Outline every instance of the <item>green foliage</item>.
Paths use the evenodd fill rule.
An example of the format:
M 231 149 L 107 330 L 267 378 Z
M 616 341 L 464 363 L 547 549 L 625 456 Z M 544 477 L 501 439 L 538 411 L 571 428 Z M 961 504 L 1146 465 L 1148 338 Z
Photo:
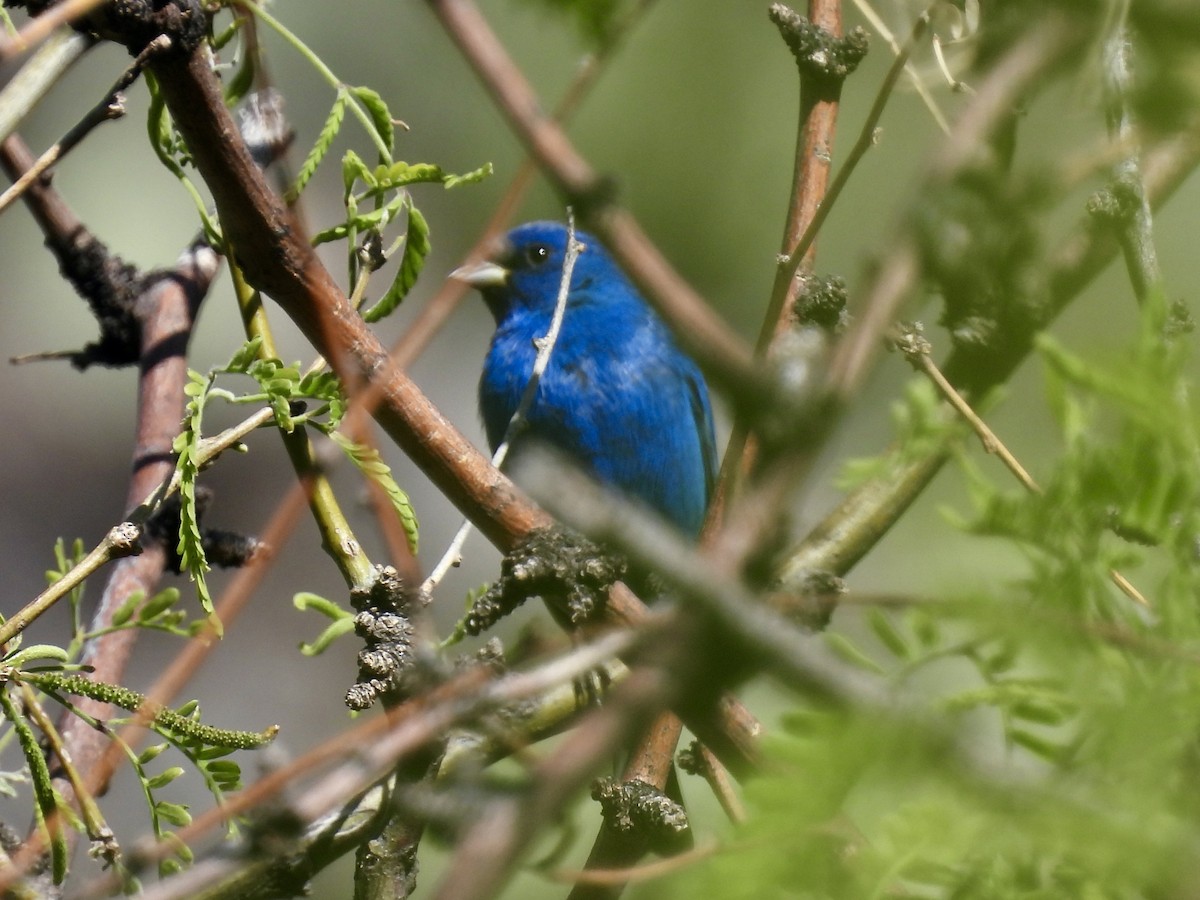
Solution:
M 313 642 L 300 644 L 300 651 L 307 656 L 315 656 L 322 653 L 338 638 L 353 631 L 354 627 L 354 613 L 344 609 L 334 602 L 310 592 L 298 592 L 293 599 L 293 605 L 300 611 L 312 610 L 325 616 L 332 621 Z
M 746 784 L 750 817 L 724 851 L 655 891 L 655 896 L 759 897 L 781 889 L 796 897 L 1126 898 L 1187 896 L 1199 875 L 1194 852 L 1200 829 L 1190 798 L 1200 789 L 1197 736 L 1200 732 L 1200 577 L 1195 564 L 1200 527 L 1200 445 L 1187 373 L 1188 347 L 1176 338 L 1161 298 L 1154 298 L 1129 348 L 1095 363 L 1045 335 L 1037 343 L 1047 373 L 1047 396 L 1061 435 L 1061 454 L 1039 474 L 1042 496 L 990 479 L 971 457 L 979 451 L 970 441 L 954 452 L 966 477 L 971 511 L 952 520 L 982 541 L 1017 547 L 1026 565 L 1008 581 L 894 608 L 839 613 L 843 627 L 827 639 L 841 657 L 893 686 L 896 706 L 840 708 L 806 703 L 788 716 L 784 735 L 772 740 L 767 775 Z M 1109 571 L 1116 568 L 1137 585 L 1152 604 L 1143 609 L 1113 585 Z M 899 424 L 931 420 L 923 403 Z
M 328 435 L 345 453 L 364 475 L 377 483 L 387 496 L 401 523 L 408 541 L 410 551 L 415 555 L 418 550 L 418 524 L 415 513 L 407 494 L 398 486 L 391 474 L 391 470 L 381 459 L 376 449 L 353 441 L 340 432 L 329 429 Z
M 20 713 L 6 691 L 0 691 L 0 711 L 15 733 L 28 767 L 35 801 L 36 824 L 50 853 L 52 877 L 55 884 L 61 884 L 66 875 L 68 862 L 68 849 L 59 811 L 61 808 L 58 795 L 53 786 L 47 762 L 34 732 L 24 715 Z
M 287 199 L 292 202 L 299 197 L 329 150 L 340 129 L 349 100 L 349 93 L 341 89 L 337 95 L 314 144 L 307 155 L 298 172 L 294 183 L 287 193 Z
M 896 445 L 901 453 L 900 465 L 941 451 L 967 432 L 961 421 L 952 417 L 941 401 L 932 385 L 924 378 L 912 380 L 905 386 L 902 397 L 893 403 L 891 409 L 893 423 L 896 431 Z M 840 489 L 849 491 L 872 479 L 888 477 L 898 462 L 890 452 L 876 457 L 851 459 L 842 466 L 836 483 Z
M 401 161 L 371 167 L 351 149 L 343 156 L 342 167 L 346 220 L 317 234 L 312 240 L 316 244 L 345 239 L 350 248 L 383 247 L 386 228 L 403 219 L 404 232 L 394 240 L 389 251 L 378 253 L 351 252 L 349 261 L 351 282 L 357 284 L 363 262 L 373 271 L 402 248 L 400 265 L 388 290 L 363 316 L 369 322 L 378 321 L 396 308 L 414 285 L 431 248 L 428 222 L 413 203 L 407 186 L 421 183 L 439 183 L 447 189 L 478 182 L 492 173 L 490 164 L 461 175 L 451 174 L 433 164 L 411 164 Z
M 406 231 L 403 241 L 403 252 L 400 264 L 390 287 L 380 299 L 363 313 L 364 320 L 374 322 L 385 317 L 396 309 L 414 285 L 430 250 L 429 227 L 424 217 L 417 208 L 409 203 L 407 209 Z
M 302 373 L 299 363 L 285 364 L 281 360 L 260 358 L 261 339 L 255 338 L 242 345 L 225 366 L 215 368 L 206 375 L 190 372 L 188 411 L 183 432 L 176 440 L 181 499 L 180 553 L 184 568 L 196 582 L 202 604 L 211 603 L 203 577 L 207 568 L 195 506 L 195 482 L 198 472 L 196 460 L 200 445 L 203 408 L 214 397 L 236 404 L 269 404 L 278 427 L 288 433 L 306 424 L 328 436 L 365 475 L 377 483 L 388 497 L 401 523 L 413 552 L 417 552 L 419 537 L 417 517 L 409 499 L 375 449 L 355 442 L 338 430 L 347 409 L 347 403 L 339 381 L 332 373 L 317 369 Z M 214 387 L 217 377 L 223 374 L 245 375 L 256 381 L 259 391 L 240 395 Z
M 185 394 L 190 398 L 186 406 L 183 428 L 172 444 L 177 457 L 176 467 L 179 479 L 180 511 L 180 532 L 177 548 L 183 568 L 194 582 L 201 605 L 220 635 L 222 627 L 214 612 L 213 603 L 206 581 L 205 574 L 209 568 L 203 546 L 196 502 L 196 486 L 199 473 L 198 455 L 204 409 L 213 380 L 189 370 Z

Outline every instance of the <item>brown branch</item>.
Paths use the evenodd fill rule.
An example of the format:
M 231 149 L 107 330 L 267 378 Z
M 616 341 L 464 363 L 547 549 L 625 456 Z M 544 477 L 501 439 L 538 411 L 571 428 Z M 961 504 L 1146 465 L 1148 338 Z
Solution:
M 195 314 L 217 270 L 217 256 L 205 245 L 196 245 L 183 254 L 175 269 L 146 279 L 136 304 L 139 338 L 138 412 L 133 457 L 133 469 L 126 495 L 127 509 L 132 509 L 169 477 L 174 468 L 173 443 L 183 415 L 186 362 L 185 353 Z M 35 179 L 23 197 L 47 236 L 47 243 L 66 269 L 82 247 L 104 247 L 86 230 L 57 193 L 43 179 Z M 121 559 L 112 571 L 91 624 L 91 631 L 101 631 L 111 626 L 113 613 L 136 591 L 150 597 L 166 569 L 166 547 L 151 544 L 140 555 Z M 101 793 L 108 780 L 99 764 L 110 744 L 106 736 L 75 716 L 67 714 L 60 730 L 65 748 L 79 771 L 87 773 L 90 793 Z M 110 631 L 86 644 L 81 662 L 92 667 L 94 678 L 111 683 L 120 683 L 139 632 L 133 628 Z M 32 157 L 18 137 L 12 135 L 0 145 L 0 161 L 16 178 L 32 164 Z M 82 697 L 78 706 L 85 714 L 104 719 L 110 711 L 108 706 Z M 39 850 L 40 841 L 35 834 L 27 843 L 16 861 L 19 869 L 31 862 Z M 69 804 L 74 796 L 72 785 L 64 780 L 58 787 Z
M 798 127 L 792 185 L 781 245 L 781 257 L 755 354 L 765 355 L 771 342 L 791 331 L 791 311 L 794 306 L 799 284 L 795 277 L 797 265 L 810 272 L 816 255 L 814 222 L 824 207 L 829 181 L 842 79 L 808 69 L 797 59 L 800 76 Z M 669 710 L 658 717 L 636 746 L 621 779 L 626 783 L 638 781 L 664 791 L 673 768 L 672 760 L 682 728 L 682 722 Z M 721 520 L 726 497 L 736 475 L 752 465 L 757 446 L 749 437 L 746 422 L 738 421 L 727 448 L 715 496 L 707 515 L 702 541 L 708 547 L 720 540 L 716 530 Z M 606 825 L 601 827 L 587 861 L 586 869 L 623 869 L 633 865 L 647 849 Z M 808 22 L 835 41 L 842 36 L 841 0 L 810 0 Z M 572 900 L 618 897 L 624 886 L 619 882 L 580 881 L 571 892 Z M 777 19 L 789 11 L 776 6 L 771 15 Z
M 280 198 L 273 193 L 257 169 L 224 106 L 219 87 L 202 53 L 185 57 L 157 61 L 152 65 L 168 104 L 213 195 L 226 234 L 242 261 L 247 281 L 279 303 L 350 386 L 361 379 L 379 384 L 383 400 L 375 415 L 387 433 L 492 541 L 507 549 L 513 537 L 550 522 L 453 427 L 391 359 L 290 220 Z

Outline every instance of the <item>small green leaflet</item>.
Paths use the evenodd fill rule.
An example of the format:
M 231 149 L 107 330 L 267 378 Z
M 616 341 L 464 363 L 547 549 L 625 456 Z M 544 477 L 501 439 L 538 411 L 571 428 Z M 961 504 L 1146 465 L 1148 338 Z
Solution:
M 393 118 L 384 100 L 378 92 L 369 87 L 361 86 L 350 88 L 350 92 L 367 108 L 377 134 L 390 153 L 394 148 L 395 141 Z
M 173 448 L 178 455 L 176 466 L 179 474 L 180 514 L 180 531 L 177 549 L 180 555 L 181 567 L 189 574 L 196 586 L 198 597 L 218 636 L 223 635 L 223 628 L 214 611 L 213 601 L 205 580 L 205 573 L 209 568 L 203 546 L 198 520 L 195 491 L 199 468 L 195 456 L 200 440 L 203 409 L 212 380 L 201 374 L 189 369 L 189 381 L 185 387 L 185 393 L 190 399 L 187 405 L 183 429 L 174 442 Z
M 415 512 L 406 493 L 398 486 L 391 474 L 390 468 L 382 461 L 377 450 L 371 447 L 356 443 L 340 432 L 332 431 L 328 435 L 347 455 L 364 474 L 373 480 L 385 491 L 398 515 L 406 534 L 411 552 L 416 555 L 418 548 L 418 524 Z
M 378 321 L 388 315 L 396 309 L 416 282 L 431 248 L 428 223 L 420 212 L 410 201 L 408 205 L 408 217 L 407 230 L 400 265 L 392 284 L 381 299 L 363 313 L 364 320 L 369 323 Z
M 310 150 L 297 175 L 295 183 L 287 192 L 288 201 L 298 198 L 328 152 L 340 129 L 349 99 L 348 93 L 343 89 L 338 92 L 332 107 L 313 146 Z
M 301 642 L 300 649 L 304 656 L 315 656 L 321 653 L 340 636 L 353 632 L 355 615 L 342 608 L 332 601 L 310 592 L 298 592 L 293 599 L 294 606 L 300 611 L 313 610 L 329 618 L 331 622 L 313 642 Z

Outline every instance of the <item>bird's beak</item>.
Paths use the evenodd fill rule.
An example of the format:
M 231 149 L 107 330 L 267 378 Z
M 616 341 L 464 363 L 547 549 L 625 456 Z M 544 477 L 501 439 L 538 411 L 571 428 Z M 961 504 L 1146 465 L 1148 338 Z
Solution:
M 477 289 L 483 289 L 503 286 L 507 284 L 509 270 L 493 262 L 487 261 L 469 263 L 453 270 L 449 277 L 463 282 Z

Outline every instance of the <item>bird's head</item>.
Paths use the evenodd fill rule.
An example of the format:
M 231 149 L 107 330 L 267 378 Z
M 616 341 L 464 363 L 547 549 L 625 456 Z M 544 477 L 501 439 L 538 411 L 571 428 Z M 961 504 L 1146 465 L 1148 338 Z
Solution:
M 480 291 L 498 323 L 512 310 L 519 308 L 551 314 L 557 300 L 567 251 L 568 230 L 559 223 L 546 221 L 529 223 L 514 228 L 498 241 L 486 261 L 465 265 L 453 271 L 450 276 L 471 285 Z M 595 282 L 606 283 L 613 279 L 623 282 L 623 277 L 598 240 L 584 232 L 576 232 L 576 240 L 585 246 L 575 261 L 571 283 L 572 290 L 583 290 Z

